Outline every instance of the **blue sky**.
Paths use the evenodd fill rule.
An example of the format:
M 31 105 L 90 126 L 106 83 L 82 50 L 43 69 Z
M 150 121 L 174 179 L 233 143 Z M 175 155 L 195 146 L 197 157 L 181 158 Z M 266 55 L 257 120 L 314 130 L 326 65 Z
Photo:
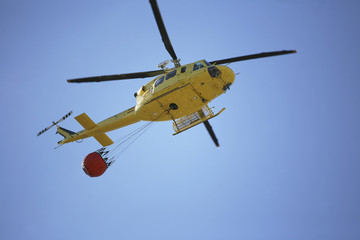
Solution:
M 0 4 L 0 45 L 2 153 L 2 173 L 0 177 L 0 239 L 312 239 L 360 239 L 359 181 L 360 135 L 359 54 L 360 31 L 357 25 L 360 21 L 358 1 L 283 0 L 223 1 L 169 1 L 159 0 L 158 4 L 175 51 L 183 64 L 202 59 L 213 60 L 267 51 L 297 49 L 297 54 L 230 64 L 231 68 L 238 74 L 231 90 L 211 103 L 218 110 L 226 106 L 225 112 L 210 121 L 222 146 L 216 149 L 203 126 L 199 126 L 174 137 L 171 122 L 157 123 L 131 146 L 102 177 L 91 179 L 81 171 L 82 158 L 101 146 L 92 138 L 80 144 L 72 143 L 55 150 L 56 144 L 61 138 L 52 131 L 36 138 L 36 133 L 72 109 L 75 114 L 63 123 L 63 127 L 76 131 L 82 128 L 72 117 L 85 112 L 97 123 L 136 104 L 133 95 L 147 80 L 138 80 L 88 84 L 68 84 L 65 79 L 99 75 L 154 70 L 159 62 L 170 58 L 163 45 L 148 1 L 43 1 L 3 0 Z M 113 139 L 120 138 L 141 125 L 137 124 L 108 134 Z

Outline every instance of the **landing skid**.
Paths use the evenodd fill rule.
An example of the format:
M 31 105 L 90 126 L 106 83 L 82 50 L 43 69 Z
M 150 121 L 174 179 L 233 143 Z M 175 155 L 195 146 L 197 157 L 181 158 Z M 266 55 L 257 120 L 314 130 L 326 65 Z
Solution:
M 211 119 L 217 116 L 226 109 L 222 108 L 217 114 L 214 114 L 210 108 L 206 105 L 205 106 L 196 112 L 187 116 L 174 120 L 173 125 L 173 126 L 175 133 L 172 135 L 176 135 L 189 129 L 193 127 Z

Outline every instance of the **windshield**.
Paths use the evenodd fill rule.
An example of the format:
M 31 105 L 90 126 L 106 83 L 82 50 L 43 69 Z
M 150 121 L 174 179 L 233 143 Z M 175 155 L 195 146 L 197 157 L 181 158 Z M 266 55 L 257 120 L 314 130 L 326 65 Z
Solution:
M 155 83 L 155 87 L 156 87 L 164 81 L 164 76 L 160 77 Z
M 199 69 L 204 67 L 204 65 L 200 62 L 196 62 L 198 63 L 195 63 L 193 67 L 193 71 L 195 71 Z

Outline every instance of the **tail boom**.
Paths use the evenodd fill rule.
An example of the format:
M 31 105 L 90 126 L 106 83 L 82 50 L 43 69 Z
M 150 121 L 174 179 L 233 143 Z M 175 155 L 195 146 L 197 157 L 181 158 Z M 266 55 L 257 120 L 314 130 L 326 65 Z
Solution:
M 98 123 L 97 124 L 94 122 L 84 113 L 74 118 L 84 127 L 84 130 L 80 131 L 76 133 L 68 134 L 72 131 L 67 130 L 68 132 L 59 130 L 58 127 L 58 132 L 65 137 L 59 144 L 60 145 L 67 143 L 72 142 L 90 137 L 94 137 L 102 146 L 107 146 L 112 144 L 114 142 L 104 133 L 111 131 L 133 124 L 140 121 L 136 116 L 135 111 L 135 107 L 131 108 L 113 116 Z

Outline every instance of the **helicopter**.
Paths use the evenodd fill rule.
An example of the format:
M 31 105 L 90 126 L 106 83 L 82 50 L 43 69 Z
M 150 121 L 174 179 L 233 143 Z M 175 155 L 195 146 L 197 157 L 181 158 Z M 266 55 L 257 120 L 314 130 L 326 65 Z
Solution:
M 134 95 L 136 99 L 136 105 L 128 109 L 106 119 L 96 124 L 85 112 L 75 117 L 75 119 L 84 129 L 78 132 L 74 132 L 61 127 L 57 124 L 72 114 L 72 111 L 46 129 L 38 133 L 38 136 L 48 130 L 53 126 L 57 126 L 57 132 L 65 138 L 58 142 L 59 146 L 68 143 L 81 140 L 86 138 L 93 137 L 104 147 L 108 146 L 114 143 L 105 133 L 142 121 L 173 121 L 174 135 L 178 134 L 200 124 L 204 124 L 213 141 L 218 148 L 219 142 L 209 122 L 209 120 L 219 115 L 225 108 L 215 114 L 208 105 L 212 100 L 229 90 L 235 79 L 235 75 L 232 69 L 225 65 L 230 63 L 274 56 L 296 53 L 296 50 L 287 50 L 266 52 L 218 60 L 212 61 L 201 60 L 188 64 L 182 65 L 173 48 L 168 35 L 156 0 L 149 0 L 163 43 L 166 49 L 171 56 L 174 67 L 168 69 L 169 60 L 164 61 L 158 65 L 159 70 L 79 78 L 66 80 L 70 83 L 78 83 L 99 82 L 130 79 L 147 78 L 153 77 L 153 79 L 141 87 Z

